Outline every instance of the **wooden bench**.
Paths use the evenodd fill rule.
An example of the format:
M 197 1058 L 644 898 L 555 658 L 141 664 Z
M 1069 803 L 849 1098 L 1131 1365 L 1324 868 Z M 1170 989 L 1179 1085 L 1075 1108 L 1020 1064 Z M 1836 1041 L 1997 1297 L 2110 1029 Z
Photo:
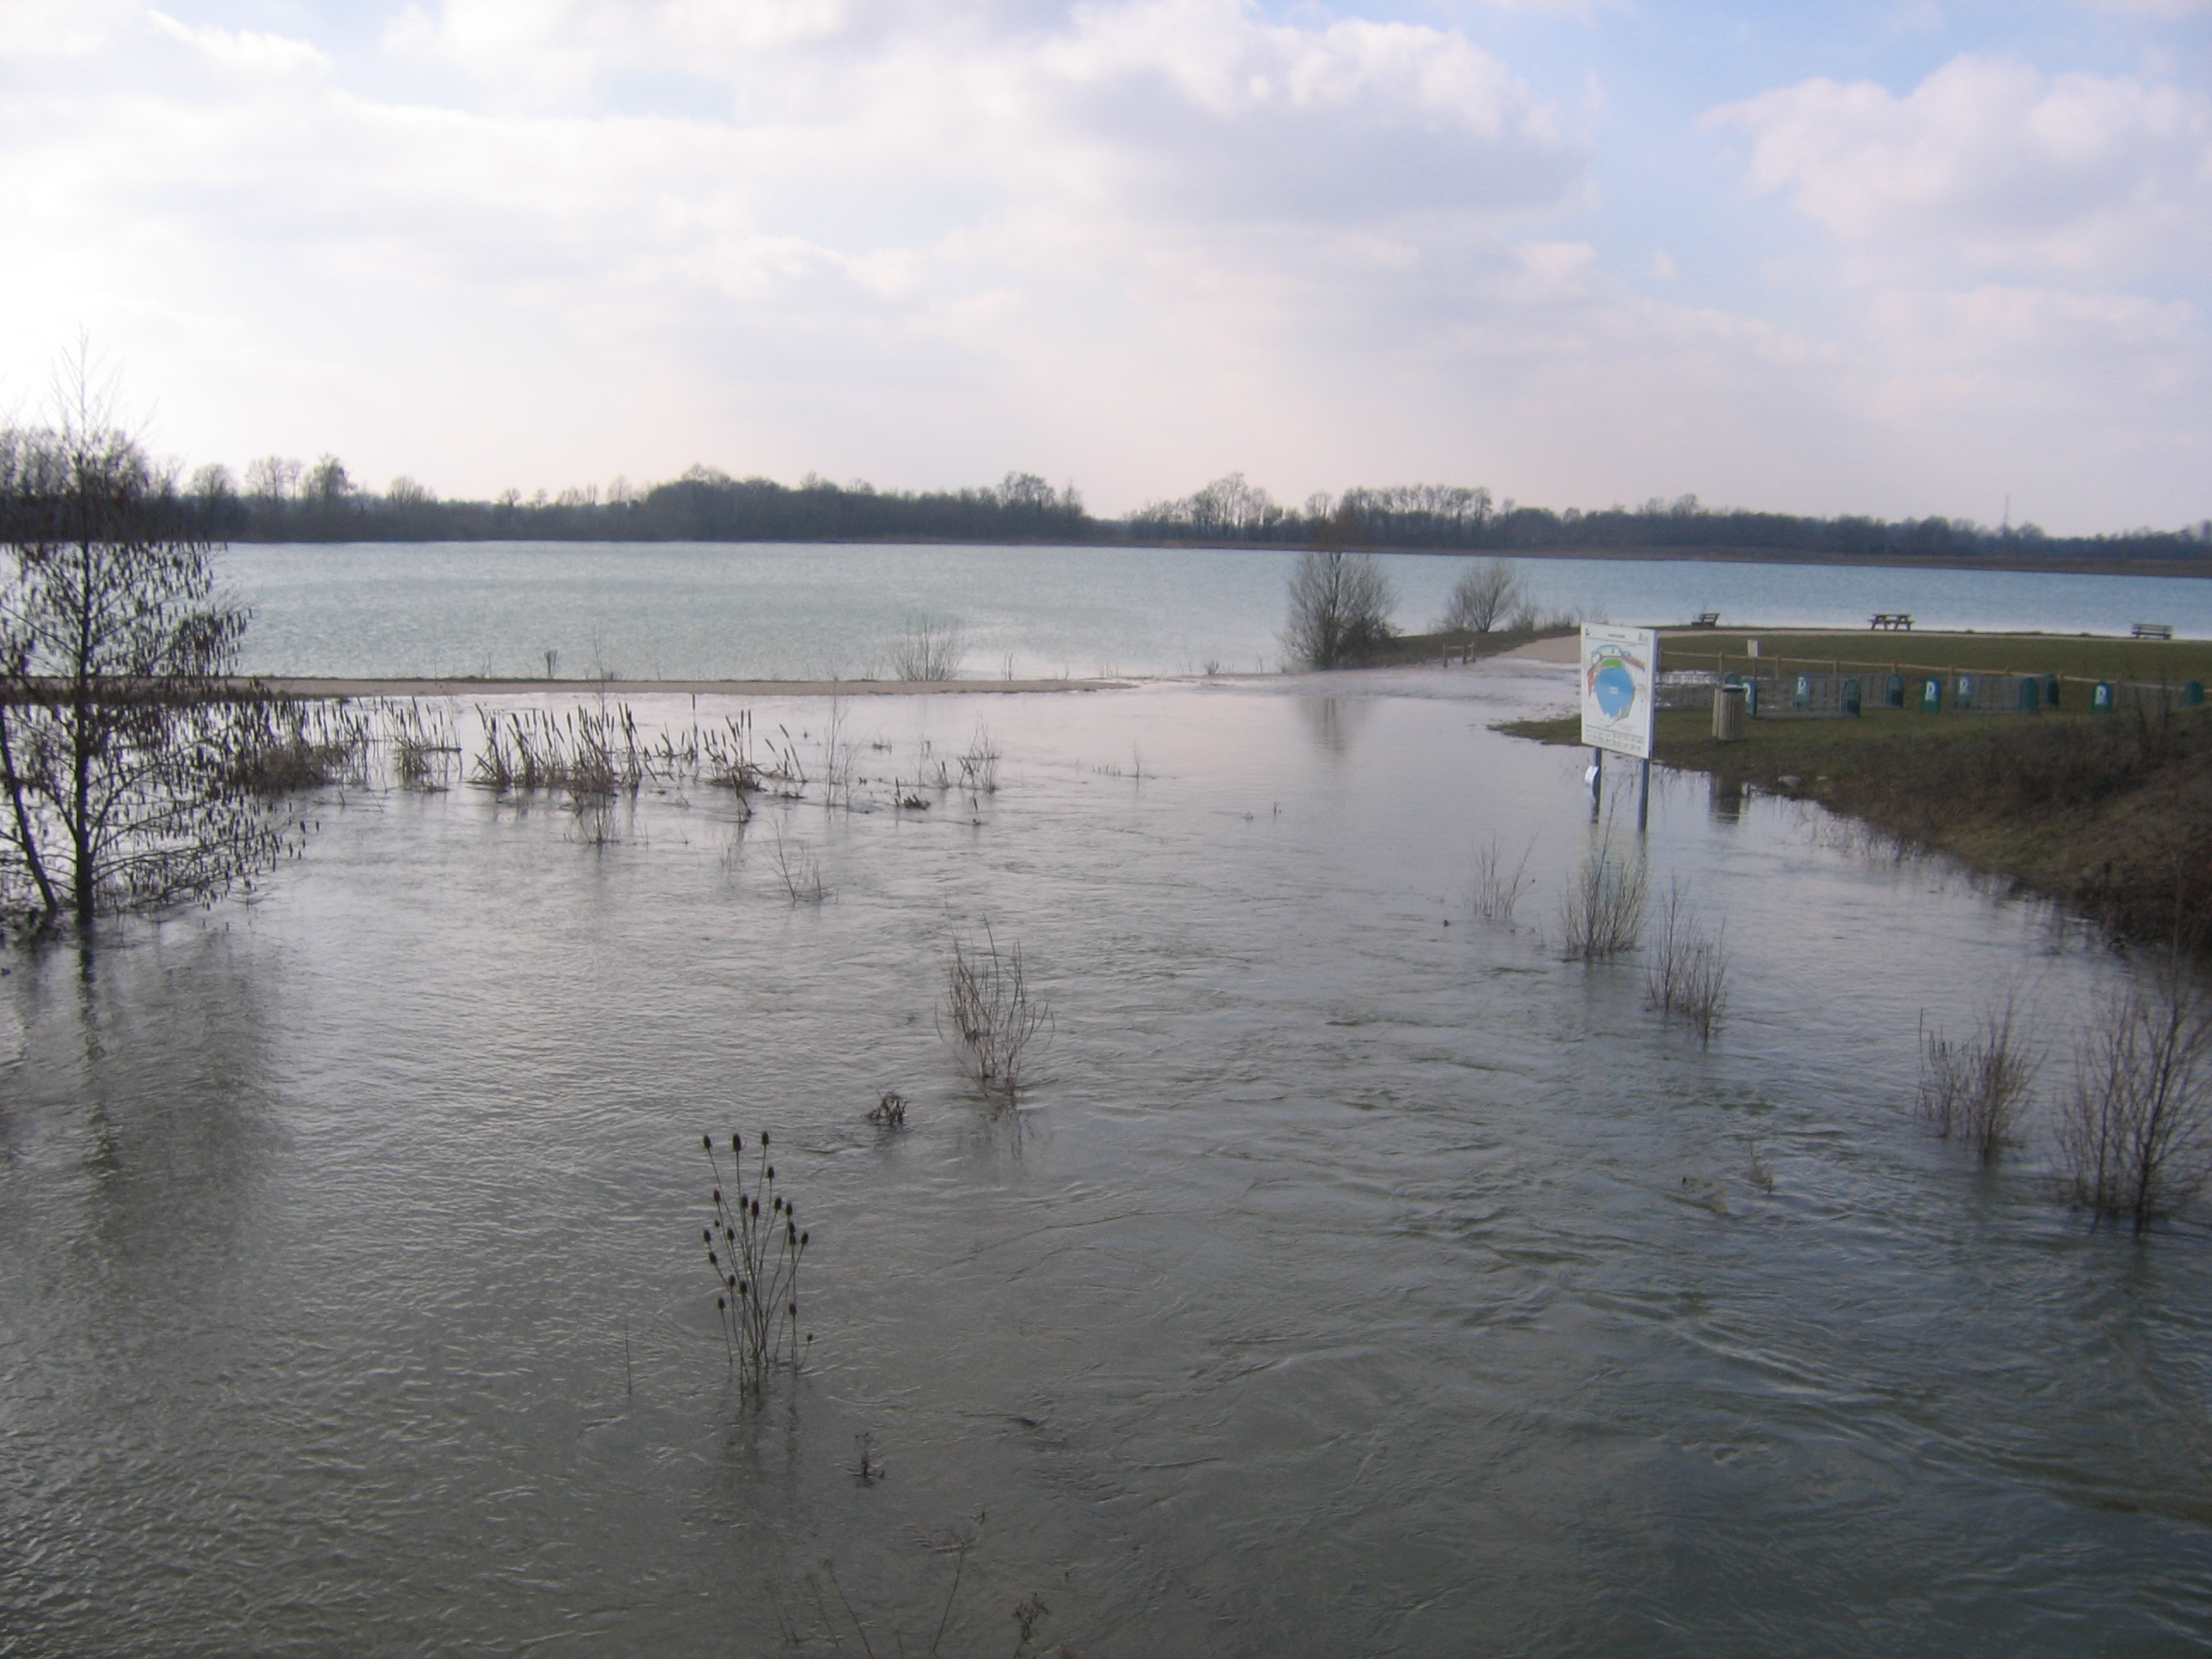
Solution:
M 1873 630 L 1911 631 L 1913 626 L 1913 617 L 1911 613 L 1892 612 L 1874 613 L 1870 619 L 1869 627 Z
M 1699 611 L 1690 625 L 1694 629 L 1712 629 L 1717 627 L 1721 614 L 1716 611 Z
M 2172 641 L 2173 633 L 2172 624 L 2142 623 L 2133 623 L 2132 637 L 2137 640 Z

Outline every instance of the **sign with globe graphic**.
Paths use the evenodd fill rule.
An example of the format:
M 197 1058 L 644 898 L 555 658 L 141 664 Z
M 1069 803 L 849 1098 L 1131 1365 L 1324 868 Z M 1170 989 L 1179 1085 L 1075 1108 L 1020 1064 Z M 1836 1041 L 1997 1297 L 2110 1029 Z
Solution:
M 1653 686 L 1658 659 L 1657 630 L 1586 623 L 1581 630 L 1582 741 L 1588 745 L 1648 760 L 1651 754 L 1655 700 Z

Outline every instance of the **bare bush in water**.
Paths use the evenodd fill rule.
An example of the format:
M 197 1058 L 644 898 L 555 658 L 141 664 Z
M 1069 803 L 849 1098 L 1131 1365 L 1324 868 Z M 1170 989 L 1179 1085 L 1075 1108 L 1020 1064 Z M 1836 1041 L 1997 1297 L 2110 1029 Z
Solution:
M 1510 927 L 1520 899 L 1535 886 L 1534 878 L 1527 874 L 1528 863 L 1534 844 L 1533 839 L 1510 871 L 1504 864 L 1498 841 L 1494 836 L 1486 846 L 1478 848 L 1474 855 L 1474 883 L 1470 906 L 1476 919 Z
M 2113 1000 L 2075 1049 L 2074 1091 L 2061 1112 L 2058 1127 L 2062 1194 L 2069 1202 L 2103 1218 L 2130 1222 L 2136 1231 L 2181 1208 L 2212 1183 L 2212 999 L 2177 957 Z
M 776 1170 L 769 1161 L 770 1136 L 761 1132 L 749 1176 L 744 1135 L 732 1133 L 728 1147 L 732 1166 L 726 1180 L 713 1136 L 702 1135 L 714 1171 L 713 1215 L 702 1235 L 708 1262 L 718 1280 L 717 1306 L 729 1362 L 749 1392 L 761 1392 L 774 1365 L 784 1362 L 796 1370 L 802 1358 L 798 1279 L 810 1237 L 797 1225 L 794 1206 L 776 1191 Z
M 945 682 L 956 678 L 966 650 L 964 630 L 956 620 L 921 614 L 908 620 L 904 635 L 891 648 L 890 658 L 893 677 L 902 681 Z
M 1571 959 L 1595 959 L 1611 957 L 1635 949 L 1641 939 L 1648 898 L 1647 872 L 1640 860 L 1632 862 L 1614 856 L 1608 843 L 1590 848 L 1571 880 L 1561 906 L 1565 954 Z
M 966 1070 L 983 1092 L 1012 1103 L 1018 1088 L 1026 1061 L 1041 1037 L 1048 1037 L 1052 1019 L 1048 1003 L 1030 993 L 1020 946 L 1000 947 L 988 922 L 980 944 L 955 939 L 940 1030 L 950 1025 L 948 1040 L 957 1042 Z
M 2018 1032 L 2015 1003 L 2009 996 L 2002 1007 L 1986 1012 L 1972 1037 L 1952 1040 L 1943 1030 L 1922 1030 L 1918 1111 L 1940 1137 L 1960 1139 L 1985 1163 L 1994 1161 L 2004 1146 L 2017 1139 L 2017 1129 L 2030 1104 L 2039 1062 L 2025 1047 Z
M 1671 883 L 1660 914 L 1658 935 L 1646 969 L 1647 1006 L 1669 1017 L 1680 1017 L 1709 1044 L 1725 1011 L 1728 968 L 1723 934 L 1708 936 L 1700 930 L 1695 913 L 1687 907 L 1684 885 L 1678 880 Z

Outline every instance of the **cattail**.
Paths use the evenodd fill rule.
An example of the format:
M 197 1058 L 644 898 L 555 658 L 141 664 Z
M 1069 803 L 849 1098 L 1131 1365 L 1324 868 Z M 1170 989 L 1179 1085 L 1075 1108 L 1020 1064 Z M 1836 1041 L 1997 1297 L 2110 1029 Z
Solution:
M 801 1231 L 798 1241 L 802 1249 L 805 1247 L 808 1242 L 809 1234 Z
M 718 1311 L 726 1311 L 726 1301 L 722 1296 L 718 1296 L 717 1300 Z
M 769 1135 L 768 1131 L 764 1130 L 761 1133 L 761 1144 L 765 1148 L 769 1143 Z M 769 1176 L 773 1178 L 772 1170 Z
M 766 1178 L 772 1183 L 776 1178 L 775 1169 L 772 1166 L 769 1166 L 766 1171 Z
M 713 1145 L 711 1135 L 702 1135 L 702 1146 L 711 1152 L 713 1149 Z

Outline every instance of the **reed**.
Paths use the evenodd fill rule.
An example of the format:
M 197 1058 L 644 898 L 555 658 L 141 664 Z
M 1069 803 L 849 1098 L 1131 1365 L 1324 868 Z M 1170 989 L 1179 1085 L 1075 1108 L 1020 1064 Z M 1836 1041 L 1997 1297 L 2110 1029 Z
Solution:
M 1685 885 L 1678 879 L 1671 883 L 1661 911 L 1656 942 L 1646 968 L 1646 1006 L 1668 1018 L 1680 1017 L 1705 1043 L 1710 1043 L 1722 1019 L 1726 1006 L 1728 967 L 1723 934 L 1708 936 L 1700 930 L 1695 913 L 1687 906 Z
M 228 730 L 233 747 L 231 781 L 243 789 L 265 798 L 363 778 L 369 738 L 368 723 L 340 703 L 297 702 L 281 697 L 248 697 L 237 700 L 229 708 Z
M 878 1104 L 866 1114 L 866 1121 L 883 1128 L 896 1130 L 904 1127 L 908 1101 L 896 1090 L 886 1090 L 881 1094 Z
M 1030 993 L 1020 946 L 1000 946 L 988 921 L 980 943 L 955 938 L 939 1029 L 958 1048 L 965 1069 L 981 1092 L 1009 1106 L 1013 1103 L 1032 1053 L 1048 1039 L 1054 1020 L 1048 1003 Z
M 714 1175 L 712 1220 L 702 1231 L 708 1260 L 719 1283 L 716 1304 L 729 1364 L 746 1391 L 757 1397 L 763 1392 L 774 1368 L 781 1364 L 796 1371 L 802 1363 L 798 1280 L 810 1236 L 798 1225 L 794 1206 L 777 1191 L 769 1133 L 762 1131 L 748 1170 L 746 1143 L 741 1133 L 730 1135 L 728 1150 L 732 1164 L 726 1179 L 713 1135 L 702 1136 Z
M 382 713 L 381 736 L 391 754 L 393 777 L 402 789 L 428 793 L 447 789 L 461 754 L 449 716 L 442 710 L 427 712 L 420 702 L 411 699 L 403 704 L 388 704 Z
M 1590 848 L 1571 880 L 1562 903 L 1562 927 L 1565 956 L 1570 959 L 1592 960 L 1609 957 L 1635 949 L 1640 941 L 1648 900 L 1648 878 L 1643 863 L 1615 858 L 1607 842 Z

